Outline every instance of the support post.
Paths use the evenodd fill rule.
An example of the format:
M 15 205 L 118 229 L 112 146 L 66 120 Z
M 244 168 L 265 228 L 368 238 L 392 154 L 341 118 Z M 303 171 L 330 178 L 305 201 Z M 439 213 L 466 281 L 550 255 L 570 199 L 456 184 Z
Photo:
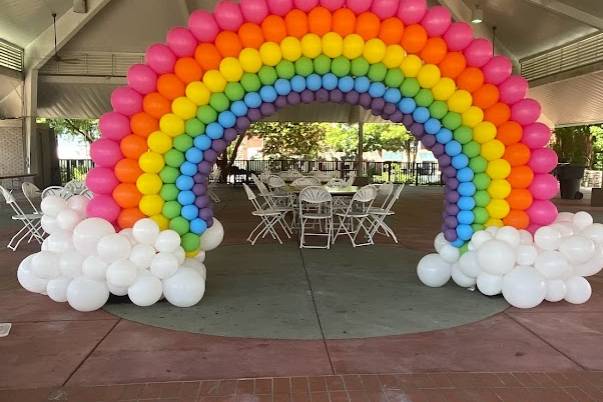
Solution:
M 364 122 L 360 121 L 358 123 L 358 137 L 357 154 L 356 158 L 357 164 L 357 176 L 363 176 L 363 164 L 364 142 Z
M 39 153 L 37 148 L 38 144 L 36 116 L 37 116 L 37 101 L 38 79 L 38 69 L 33 69 L 28 71 L 25 78 L 23 95 L 24 99 L 24 114 L 23 121 L 25 168 L 28 174 L 38 173 L 38 157 Z

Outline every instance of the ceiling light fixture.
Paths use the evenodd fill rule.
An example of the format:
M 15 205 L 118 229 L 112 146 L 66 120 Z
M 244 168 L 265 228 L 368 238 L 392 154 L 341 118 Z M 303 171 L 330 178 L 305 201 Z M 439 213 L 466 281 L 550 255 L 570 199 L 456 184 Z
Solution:
M 474 24 L 478 24 L 483 22 L 483 10 L 479 7 L 478 3 L 477 5 L 476 3 L 472 9 L 472 17 L 471 22 Z

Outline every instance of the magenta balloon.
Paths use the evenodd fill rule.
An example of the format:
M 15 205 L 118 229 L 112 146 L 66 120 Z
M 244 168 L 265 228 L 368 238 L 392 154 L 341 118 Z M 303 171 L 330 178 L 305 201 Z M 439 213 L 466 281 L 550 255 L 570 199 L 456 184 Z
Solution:
M 537 122 L 523 127 L 523 133 L 521 141 L 527 146 L 532 149 L 535 149 L 545 147 L 548 143 L 552 135 L 552 133 L 549 127 L 542 123 Z
M 130 116 L 141 111 L 143 98 L 138 92 L 133 89 L 129 87 L 117 87 L 112 93 L 111 98 L 111 104 L 114 110 L 119 113 L 128 116 Z
M 465 49 L 471 42 L 473 38 L 473 34 L 471 26 L 469 24 L 462 22 L 453 22 L 449 27 L 443 36 L 448 45 L 448 51 L 459 51 Z
M 155 91 L 156 89 L 157 75 L 154 70 L 147 65 L 143 64 L 134 64 L 129 68 L 127 76 L 128 85 L 134 89 L 138 92 L 144 95 Z
M 493 84 L 498 85 L 505 81 L 508 77 L 509 78 L 512 72 L 512 64 L 508 57 L 498 55 L 500 56 L 495 56 L 487 63 L 483 66 L 482 70 L 484 74 L 485 82 Z
M 159 74 L 163 74 L 168 73 L 173 71 L 176 61 L 176 57 L 169 47 L 163 44 L 154 44 L 149 47 L 146 52 L 146 59 L 147 63 L 155 72 Z
M 166 41 L 168 46 L 173 52 L 176 56 L 181 57 L 186 57 L 194 55 L 198 42 L 192 33 L 187 28 L 181 27 L 174 27 L 168 32 Z
M 532 204 L 527 210 L 528 215 L 532 224 L 543 226 L 544 225 L 548 225 L 554 222 L 557 217 L 558 213 L 556 206 L 549 200 L 535 200 Z
M 511 119 L 523 125 L 527 125 L 535 122 L 539 117 L 541 113 L 541 107 L 539 103 L 533 99 L 526 98 L 519 101 L 511 106 Z
M 532 169 L 536 173 L 549 173 L 557 166 L 558 160 L 557 154 L 551 149 L 547 148 L 541 148 L 532 150 L 531 156 L 530 160 L 528 164 Z
M 468 66 L 475 67 L 482 67 L 492 59 L 493 55 L 493 45 L 488 39 L 478 38 L 473 40 L 464 50 L 464 55 L 466 59 Z
M 95 196 L 88 204 L 86 210 L 88 217 L 96 217 L 104 219 L 112 223 L 116 221 L 118 217 L 120 212 L 120 208 L 110 195 L 105 195 L 101 194 Z
M 239 5 L 244 18 L 246 21 L 254 23 L 259 24 L 266 18 L 269 12 L 267 4 L 265 0 L 241 0 Z
M 238 5 L 228 0 L 222 0 L 216 5 L 214 12 L 214 16 L 218 26 L 224 30 L 235 31 L 243 24 L 244 20 L 243 15 Z
M 520 76 L 516 75 L 512 75 L 499 85 L 500 99 L 503 102 L 511 105 L 517 102 L 525 97 L 528 89 L 528 83 L 526 79 Z
M 96 194 L 111 194 L 115 188 L 119 183 L 113 172 L 113 169 L 105 167 L 95 167 L 88 172 L 86 178 L 86 185 L 90 191 Z
M 287 14 L 293 7 L 293 0 L 267 0 L 268 6 L 271 13 L 279 16 L 283 16 Z
M 320 0 L 320 5 L 325 8 L 331 11 L 334 11 L 338 9 L 343 7 L 345 3 L 345 0 Z
M 379 18 L 384 19 L 390 18 L 397 14 L 400 6 L 400 0 L 373 0 L 371 11 L 376 14 Z
M 354 13 L 359 14 L 367 11 L 371 8 L 372 2 L 372 0 L 347 0 L 346 2 L 346 6 L 351 9 Z
M 90 155 L 96 166 L 105 167 L 111 167 L 115 166 L 117 162 L 124 158 L 121 152 L 119 143 L 105 138 L 101 138 L 92 143 L 90 149 Z
M 118 141 L 130 134 L 130 126 L 128 117 L 127 117 L 120 113 L 114 112 L 108 112 L 101 116 L 99 123 L 99 129 L 103 138 L 107 138 L 109 139 Z
M 559 183 L 555 177 L 550 174 L 536 174 L 534 177 L 529 189 L 535 199 L 546 200 L 553 198 L 557 193 L 559 189 Z
M 413 24 L 420 22 L 423 18 L 427 10 L 427 5 L 426 0 L 400 0 L 400 7 L 398 11 L 398 16 L 406 25 Z
M 220 30 L 212 14 L 206 11 L 200 10 L 195 10 L 190 16 L 188 22 L 188 26 L 190 30 L 199 42 L 212 42 L 220 31 Z
M 307 12 L 318 5 L 319 4 L 319 0 L 294 0 L 294 4 L 295 8 L 299 9 L 305 12 Z M 353 3 L 353 0 L 348 0 L 348 2 L 352 1 Z
M 451 15 L 447 8 L 442 6 L 436 6 L 430 8 L 426 13 L 421 22 L 421 24 L 426 30 L 429 36 L 433 37 L 442 35 L 446 32 L 449 27 L 451 23 Z

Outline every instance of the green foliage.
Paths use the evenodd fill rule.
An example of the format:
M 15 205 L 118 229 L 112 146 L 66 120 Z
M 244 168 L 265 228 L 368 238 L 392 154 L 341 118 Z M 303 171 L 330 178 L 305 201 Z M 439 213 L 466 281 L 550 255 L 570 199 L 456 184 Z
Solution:
M 54 118 L 56 119 L 38 119 L 38 123 L 43 123 L 47 124 L 55 131 L 56 135 L 69 135 L 83 140 L 88 143 L 91 143 L 100 137 L 100 133 L 98 129 L 98 120 L 85 119 Z
M 603 126 L 593 126 L 583 125 L 585 126 L 563 127 L 555 129 L 555 140 L 552 146 L 556 152 L 560 162 L 569 163 L 590 168 L 599 169 L 603 169 L 603 161 L 601 157 L 603 150 Z
M 259 137 L 263 139 L 263 154 L 269 159 L 280 159 L 287 158 L 310 159 L 317 158 L 320 152 L 323 148 L 326 132 L 324 126 L 319 123 L 314 123 L 272 122 L 255 122 L 247 131 L 246 135 Z

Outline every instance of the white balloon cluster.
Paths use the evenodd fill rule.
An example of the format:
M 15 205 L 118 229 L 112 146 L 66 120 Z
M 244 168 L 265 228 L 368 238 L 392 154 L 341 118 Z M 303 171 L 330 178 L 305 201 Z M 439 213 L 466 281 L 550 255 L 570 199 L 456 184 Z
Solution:
M 92 311 L 101 308 L 108 300 L 110 293 L 120 296 L 128 295 L 132 302 L 139 306 L 150 306 L 164 297 L 172 304 L 179 307 L 188 307 L 196 304 L 202 299 L 205 289 L 206 269 L 204 265 L 205 251 L 201 251 L 197 258 L 186 258 L 185 252 L 180 245 L 180 236 L 173 230 L 160 231 L 158 226 L 152 219 L 142 219 L 131 228 L 116 232 L 112 224 L 100 218 L 86 218 L 85 212 L 88 201 L 85 197 L 75 196 L 66 201 L 59 197 L 49 196 L 42 201 L 41 208 L 44 215 L 41 221 L 42 227 L 50 236 L 45 239 L 39 252 L 25 258 L 18 267 L 17 276 L 20 284 L 29 291 L 48 295 L 55 302 L 67 302 L 75 309 L 81 311 Z M 214 249 L 223 239 L 222 225 L 214 218 L 215 224 L 203 236 Z
M 468 245 L 468 251 L 461 255 L 458 249 L 445 240 L 441 232 L 433 242 L 437 253 L 427 255 L 420 260 L 417 271 L 420 280 L 427 286 L 438 287 L 445 285 L 451 278 L 457 285 L 468 288 L 476 286 L 483 294 L 491 296 L 501 293 L 510 304 L 519 308 L 532 308 L 544 301 L 555 302 L 563 300 L 575 304 L 581 304 L 589 300 L 592 292 L 590 284 L 585 278 L 599 272 L 603 267 L 603 224 L 593 222 L 592 216 L 586 212 L 571 213 L 561 212 L 553 224 L 539 228 L 532 237 L 529 232 L 506 226 L 501 228 L 491 227 L 474 233 Z

